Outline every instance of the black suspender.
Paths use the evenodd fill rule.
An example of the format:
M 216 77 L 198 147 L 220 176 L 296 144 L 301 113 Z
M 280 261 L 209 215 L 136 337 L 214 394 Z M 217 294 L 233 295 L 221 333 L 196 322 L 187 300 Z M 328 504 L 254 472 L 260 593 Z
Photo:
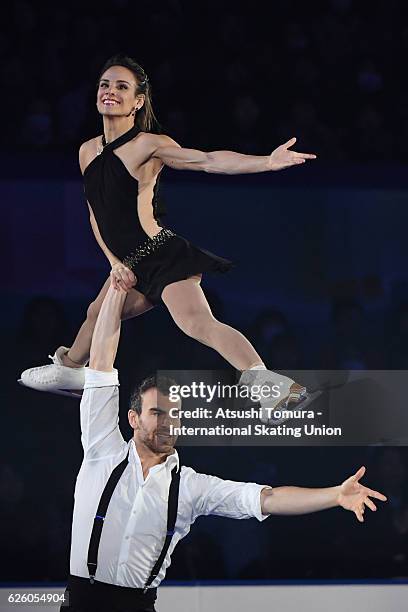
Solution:
M 108 480 L 102 493 L 93 524 L 88 551 L 87 565 L 91 583 L 93 585 L 97 567 L 97 559 L 99 546 L 103 525 L 108 507 L 115 488 L 128 463 L 129 450 L 124 460 L 116 466 Z
M 87 561 L 90 583 L 94 583 L 97 566 L 98 551 L 102 532 L 103 525 L 108 507 L 115 488 L 121 476 L 128 464 L 129 450 L 124 460 L 116 466 L 108 480 L 103 491 L 94 520 L 89 544 Z M 167 529 L 165 539 L 162 550 L 144 586 L 145 593 L 159 573 L 164 560 L 170 546 L 174 531 L 177 515 L 181 466 L 177 472 L 177 465 L 172 469 L 168 500 Z
M 145 593 L 159 573 L 164 560 L 168 551 L 174 532 L 177 515 L 180 478 L 181 467 L 177 472 L 177 466 L 175 466 L 172 471 L 170 487 L 169 488 L 168 504 L 167 523 L 167 528 L 166 535 L 162 550 L 144 586 L 144 591 Z

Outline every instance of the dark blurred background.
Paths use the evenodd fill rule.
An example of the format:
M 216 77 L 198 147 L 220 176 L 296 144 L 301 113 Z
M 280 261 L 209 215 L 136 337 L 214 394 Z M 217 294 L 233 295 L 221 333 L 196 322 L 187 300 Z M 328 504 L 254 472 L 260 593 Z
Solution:
M 165 223 L 197 244 L 236 261 L 238 266 L 226 276 L 205 278 L 203 284 L 216 316 L 246 333 L 271 369 L 406 369 L 408 362 L 407 204 L 408 90 L 402 63 L 408 48 L 408 26 L 403 18 L 404 3 L 393 0 L 372 2 L 357 0 L 242 2 L 139 1 L 115 0 L 95 4 L 74 1 L 63 5 L 17 1 L 2 7 L 3 25 L 0 38 L 3 114 L 0 157 L 2 280 L 2 434 L 0 473 L 0 581 L 65 581 L 68 571 L 73 488 L 81 460 L 78 404 L 73 400 L 20 389 L 15 381 L 22 369 L 44 363 L 60 344 L 69 346 L 87 308 L 109 271 L 90 231 L 76 154 L 82 141 L 101 133 L 102 123 L 95 110 L 95 85 L 101 65 L 112 53 L 127 52 L 143 65 L 152 83 L 154 108 L 164 130 L 183 146 L 207 150 L 226 149 L 265 155 L 294 135 L 297 150 L 316 153 L 319 160 L 285 172 L 246 176 L 215 176 L 164 170 L 161 189 L 168 211 Z M 213 517 L 200 519 L 176 551 L 168 577 L 175 579 L 355 579 L 408 577 L 408 455 L 406 447 L 336 448 L 229 448 L 181 448 L 181 460 L 198 470 L 237 480 L 316 486 L 337 484 L 363 464 L 367 466 L 367 483 L 389 496 L 389 502 L 360 526 L 352 514 L 337 510 L 304 517 L 271 517 L 260 526 L 254 521 L 234 521 Z M 118 360 L 121 373 L 122 430 L 130 438 L 125 411 L 131 388 L 156 369 L 196 369 L 229 367 L 213 352 L 181 334 L 162 305 L 138 319 L 124 324 Z
M 8 151 L 50 151 L 69 152 L 81 141 L 94 135 L 98 123 L 95 111 L 94 92 L 99 69 L 108 57 L 119 50 L 127 51 L 137 58 L 151 78 L 158 115 L 165 129 L 187 146 L 236 148 L 251 153 L 264 153 L 289 135 L 296 135 L 303 149 L 313 149 L 325 159 L 344 161 L 404 161 L 408 155 L 408 89 L 401 62 L 408 52 L 408 27 L 404 17 L 405 2 L 394 0 L 317 0 L 308 3 L 297 0 L 256 1 L 252 6 L 231 0 L 211 0 L 199 3 L 184 0 L 150 1 L 110 0 L 96 3 L 74 1 L 50 7 L 50 3 L 16 1 L 4 7 L 0 45 L 2 60 L 1 76 L 7 103 L 13 109 L 1 129 Z

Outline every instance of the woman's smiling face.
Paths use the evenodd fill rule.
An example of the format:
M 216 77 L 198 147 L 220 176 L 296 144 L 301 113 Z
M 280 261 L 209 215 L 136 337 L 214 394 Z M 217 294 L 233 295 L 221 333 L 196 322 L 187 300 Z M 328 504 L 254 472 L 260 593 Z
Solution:
M 135 108 L 140 108 L 143 104 L 144 98 L 143 94 L 136 95 L 137 83 L 134 74 L 127 68 L 120 66 L 112 66 L 103 73 L 99 81 L 97 93 L 97 109 L 102 115 L 117 116 L 130 115 Z

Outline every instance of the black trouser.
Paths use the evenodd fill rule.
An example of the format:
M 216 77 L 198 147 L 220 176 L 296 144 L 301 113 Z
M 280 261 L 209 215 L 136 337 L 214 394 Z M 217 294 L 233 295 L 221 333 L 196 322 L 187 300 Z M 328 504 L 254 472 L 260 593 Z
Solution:
M 145 595 L 141 589 L 118 586 L 96 581 L 92 585 L 88 578 L 77 577 L 70 575 L 65 593 L 69 598 L 68 603 L 62 604 L 59 612 L 156 612 L 154 605 L 157 595 L 157 589 L 149 588 Z

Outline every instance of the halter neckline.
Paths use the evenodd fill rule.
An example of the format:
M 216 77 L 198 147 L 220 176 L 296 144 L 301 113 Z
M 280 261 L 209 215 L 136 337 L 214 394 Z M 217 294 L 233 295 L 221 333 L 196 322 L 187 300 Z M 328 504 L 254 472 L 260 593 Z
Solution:
M 104 151 L 110 148 L 114 149 L 115 148 L 127 142 L 136 136 L 140 131 L 139 126 L 135 125 L 127 131 L 115 139 L 108 143 L 106 143 L 105 134 L 102 135 L 102 141 L 103 151 Z

